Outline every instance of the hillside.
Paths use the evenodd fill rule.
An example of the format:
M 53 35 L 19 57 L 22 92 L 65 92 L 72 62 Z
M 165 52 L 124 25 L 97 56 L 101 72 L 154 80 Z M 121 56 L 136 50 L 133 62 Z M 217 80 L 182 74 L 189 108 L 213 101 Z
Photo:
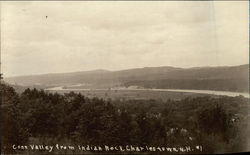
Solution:
M 216 67 L 196 68 L 192 68 L 179 70 L 175 70 L 168 73 L 164 73 L 152 76 L 143 80 L 132 80 L 123 84 L 126 86 L 135 85 L 147 88 L 171 89 L 189 89 L 212 90 L 234 91 L 239 92 L 249 92 L 249 69 L 248 65 L 240 65 L 242 66 L 226 67 Z
M 27 86 L 32 86 L 37 85 L 46 87 L 57 86 L 69 86 L 78 84 L 82 84 L 81 87 L 86 84 L 90 85 L 94 87 L 111 87 L 115 85 L 124 86 L 137 85 L 149 88 L 164 88 L 187 89 L 205 89 L 218 90 L 239 91 L 244 92 L 248 91 L 248 81 L 249 65 L 217 67 L 206 67 L 184 68 L 178 68 L 166 66 L 162 67 L 149 67 L 130 69 L 117 71 L 99 70 L 78 72 L 66 73 L 60 73 L 37 75 L 28 76 L 10 77 L 3 79 L 8 83 Z
M 101 70 L 87 71 L 78 72 L 66 73 L 58 73 L 48 74 L 36 75 L 26 76 L 10 77 L 3 79 L 7 82 L 12 84 L 27 85 L 51 85 L 70 84 L 74 84 L 85 83 L 92 84 L 119 83 L 125 82 L 136 79 L 140 79 L 143 77 L 154 75 L 157 75 L 163 72 L 166 73 L 170 71 L 177 70 L 178 70 L 178 68 L 170 67 L 147 67 L 143 68 L 139 68 L 126 70 L 116 71 Z

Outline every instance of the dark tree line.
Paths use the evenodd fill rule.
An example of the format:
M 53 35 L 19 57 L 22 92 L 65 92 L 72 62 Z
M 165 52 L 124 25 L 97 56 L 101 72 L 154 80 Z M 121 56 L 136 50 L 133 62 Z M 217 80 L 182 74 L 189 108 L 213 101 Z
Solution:
M 248 99 L 241 97 L 223 97 L 215 98 L 207 97 L 187 98 L 180 101 L 168 100 L 167 102 L 152 100 L 129 100 L 125 101 L 113 100 L 105 100 L 98 98 L 88 98 L 78 93 L 71 92 L 66 94 L 50 93 L 43 90 L 31 89 L 27 89 L 18 95 L 13 88 L 5 84 L 1 84 L 1 98 L 2 102 L 1 109 L 1 146 L 2 152 L 11 153 L 18 153 L 10 147 L 14 144 L 21 145 L 37 142 L 54 144 L 59 142 L 64 143 L 88 145 L 111 145 L 164 146 L 175 147 L 177 146 L 190 145 L 190 146 L 199 144 L 203 146 L 205 153 L 237 152 L 246 151 L 247 137 L 246 138 L 248 113 L 249 109 Z

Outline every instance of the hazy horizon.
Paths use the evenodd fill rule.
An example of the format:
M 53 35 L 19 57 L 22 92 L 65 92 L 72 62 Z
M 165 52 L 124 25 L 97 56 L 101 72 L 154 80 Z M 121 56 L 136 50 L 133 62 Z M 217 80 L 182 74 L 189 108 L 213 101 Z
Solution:
M 7 76 L 7 77 L 3 75 L 4 78 L 10 78 L 14 77 L 29 76 L 43 75 L 52 74 L 56 74 L 71 73 L 84 72 L 99 71 L 103 70 L 104 71 L 111 71 L 109 72 L 121 71 L 133 69 L 151 68 L 164 67 L 169 67 L 185 69 L 198 68 L 215 67 L 232 67 L 237 66 L 250 65 L 248 64 L 242 64 L 238 65 L 234 65 L 232 66 L 228 65 L 224 66 L 226 65 L 218 66 L 198 66 L 188 67 L 184 67 L 168 66 L 147 66 L 143 67 L 129 68 L 122 69 L 118 70 L 114 70 L 102 68 L 90 70 L 80 70 L 65 72 L 52 72 L 37 74 L 28 74 L 13 76 Z
M 101 69 L 115 71 L 135 68 L 167 66 L 185 68 L 195 67 L 236 66 L 245 64 L 249 64 L 248 39 L 248 1 L 242 1 L 238 2 L 234 1 L 190 1 L 184 2 L 158 1 L 154 2 L 150 1 L 140 2 L 133 1 L 122 2 L 108 1 L 104 2 L 98 1 L 92 2 L 86 1 L 68 2 L 70 1 L 61 2 L 57 1 L 53 2 L 40 2 L 36 1 L 30 2 L 7 2 L 1 1 L 1 56 L 2 62 L 1 69 L 5 77 L 46 74 L 55 73 L 62 73 L 97 70 Z

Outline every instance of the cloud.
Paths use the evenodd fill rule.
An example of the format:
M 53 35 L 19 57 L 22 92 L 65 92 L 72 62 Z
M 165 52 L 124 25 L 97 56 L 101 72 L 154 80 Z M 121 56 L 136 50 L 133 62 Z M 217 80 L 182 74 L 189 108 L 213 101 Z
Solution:
M 92 2 L 81 1 L 73 2 L 66 1 L 42 2 L 35 1 L 31 2 L 1 2 L 1 7 L 2 59 L 3 63 L 2 68 L 6 76 L 29 74 L 36 74 L 52 72 L 65 72 L 96 69 L 106 69 L 115 70 L 138 67 L 155 66 L 162 66 L 167 65 L 181 67 L 223 65 L 235 65 L 248 63 L 248 13 L 247 2 L 178 2 L 174 1 L 140 2 L 119 2 L 111 1 L 102 2 L 98 1 Z

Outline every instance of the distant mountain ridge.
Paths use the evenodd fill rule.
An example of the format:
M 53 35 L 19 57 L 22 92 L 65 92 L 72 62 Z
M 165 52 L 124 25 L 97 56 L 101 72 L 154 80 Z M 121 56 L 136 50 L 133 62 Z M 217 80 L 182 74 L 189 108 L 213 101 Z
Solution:
M 27 76 L 23 76 L 4 78 L 7 83 L 29 86 L 36 85 L 53 86 L 62 85 L 85 84 L 90 84 L 96 87 L 101 86 L 107 87 L 111 87 L 117 85 L 127 86 L 132 85 L 139 85 L 145 87 L 162 88 L 164 85 L 164 88 L 183 88 L 182 85 L 185 85 L 185 88 L 191 89 L 193 85 L 196 89 L 196 82 L 200 84 L 202 90 L 202 86 L 209 90 L 209 83 L 217 82 L 218 84 L 223 83 L 222 89 L 216 87 L 216 90 L 233 90 L 235 86 L 235 91 L 248 91 L 249 67 L 248 63 L 245 65 L 236 66 L 214 67 L 204 67 L 182 68 L 172 67 L 168 66 L 156 67 L 151 67 L 137 68 L 117 71 L 101 70 L 103 69 L 98 70 L 77 72 L 67 73 L 57 73 Z M 190 82 L 190 85 L 188 86 L 187 82 Z M 174 86 L 173 83 L 178 83 Z M 229 85 L 228 87 L 223 85 Z

